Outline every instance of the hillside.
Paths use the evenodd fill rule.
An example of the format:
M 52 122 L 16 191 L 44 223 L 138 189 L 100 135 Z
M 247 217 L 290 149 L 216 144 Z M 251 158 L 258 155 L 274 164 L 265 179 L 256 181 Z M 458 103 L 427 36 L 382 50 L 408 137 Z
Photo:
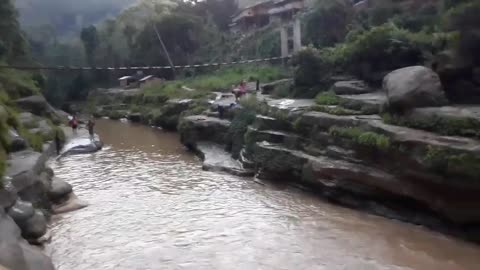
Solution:
M 138 1 L 136 0 L 85 0 L 81 1 L 71 0 L 16 0 L 15 4 L 20 14 L 20 21 L 23 27 L 28 30 L 34 27 L 49 25 L 53 27 L 57 34 L 65 34 L 74 32 L 80 30 L 83 26 L 92 24 L 111 16 L 115 16 L 127 7 Z

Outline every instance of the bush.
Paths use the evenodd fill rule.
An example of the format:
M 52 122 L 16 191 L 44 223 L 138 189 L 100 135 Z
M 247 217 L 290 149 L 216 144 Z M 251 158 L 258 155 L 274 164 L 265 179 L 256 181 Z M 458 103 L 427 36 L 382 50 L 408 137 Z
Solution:
M 353 10 L 350 3 L 346 3 L 343 1 L 332 1 L 329 3 L 317 3 L 317 7 L 305 17 L 304 24 L 304 43 L 313 45 L 317 47 L 332 46 L 343 41 L 348 31 L 349 24 L 350 24 L 353 17 Z
M 379 72 L 388 71 L 407 66 L 416 65 L 422 63 L 424 59 L 421 48 L 421 44 L 417 41 L 413 40 L 411 33 L 405 30 L 398 28 L 392 24 L 387 24 L 381 26 L 375 27 L 358 36 L 343 47 L 337 49 L 335 57 L 341 62 L 354 74 L 364 79 L 371 79 L 374 72 Z
M 124 117 L 125 116 L 123 112 L 117 111 L 110 111 L 107 116 L 111 119 L 114 120 L 118 120 Z
M 34 95 L 39 93 L 39 89 L 35 82 L 32 78 L 31 74 L 23 71 L 5 69 L 0 71 L 0 88 L 4 89 L 10 98 L 15 99 L 28 96 Z
M 332 64 L 327 57 L 322 57 L 320 51 L 312 47 L 308 47 L 300 51 L 295 54 L 292 59 L 292 64 L 295 68 L 294 73 L 294 79 L 295 87 L 298 88 L 311 89 L 309 88 L 317 87 L 326 86 L 332 73 Z
M 42 152 L 43 148 L 44 139 L 43 138 L 40 134 L 31 133 L 29 130 L 23 127 L 21 127 L 18 132 L 19 132 L 19 135 L 27 141 L 28 145 L 38 152 Z
M 480 13 L 480 1 L 471 1 L 456 6 L 447 12 L 444 19 L 448 30 L 459 31 L 459 38 L 458 43 L 456 46 L 460 56 L 462 56 L 464 60 L 467 60 L 475 65 L 480 65 L 480 56 L 477 52 L 478 48 L 480 48 L 480 35 L 478 31 L 480 28 L 480 16 L 477 15 Z
M 340 103 L 340 98 L 330 91 L 318 94 L 315 100 L 318 105 L 339 105 Z
M 231 152 L 233 157 L 238 158 L 240 152 L 244 144 L 245 140 L 245 135 L 247 131 L 248 126 L 252 124 L 255 119 L 256 112 L 245 108 L 240 111 L 236 113 L 232 121 L 227 134 L 227 147 Z

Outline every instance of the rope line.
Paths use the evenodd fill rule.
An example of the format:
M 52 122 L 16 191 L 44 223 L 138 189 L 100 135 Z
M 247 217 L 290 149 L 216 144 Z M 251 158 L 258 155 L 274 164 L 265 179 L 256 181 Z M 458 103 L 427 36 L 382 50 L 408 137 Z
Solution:
M 32 70 L 146 70 L 167 69 L 171 69 L 171 66 L 150 66 L 116 67 L 87 67 L 65 66 L 33 66 L 11 65 L 0 65 L 0 68 L 7 69 Z M 213 63 L 198 64 L 192 65 L 174 66 L 174 68 L 182 69 L 183 68 L 194 68 L 214 66 L 226 66 L 231 65 L 252 63 L 259 62 L 265 62 L 275 60 L 287 59 L 291 57 L 289 56 L 285 57 L 275 57 L 259 59 L 254 59 L 238 61 L 231 62 Z

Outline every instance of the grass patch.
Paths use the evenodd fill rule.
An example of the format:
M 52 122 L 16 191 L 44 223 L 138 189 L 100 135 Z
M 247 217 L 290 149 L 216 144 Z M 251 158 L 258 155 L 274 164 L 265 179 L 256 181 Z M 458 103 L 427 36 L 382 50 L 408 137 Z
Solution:
M 340 106 L 331 106 L 321 105 L 317 105 L 312 108 L 312 110 L 326 113 L 336 115 L 356 115 L 360 114 L 360 112 L 344 108 Z
M 244 80 L 251 81 L 258 79 L 262 82 L 268 82 L 283 78 L 285 76 L 284 72 L 281 68 L 270 66 L 262 66 L 258 67 L 233 67 L 220 69 L 207 75 L 202 75 L 192 78 L 164 82 L 152 85 L 144 88 L 144 92 L 145 96 L 163 96 L 169 98 L 200 98 L 208 96 L 210 93 L 215 91 L 224 92 L 230 91 L 233 85 L 238 85 L 240 81 Z M 189 91 L 183 88 L 183 86 L 194 90 L 193 91 Z
M 390 138 L 382 134 L 376 133 L 377 132 L 366 131 L 360 128 L 345 128 L 334 126 L 329 129 L 329 134 L 335 137 L 339 137 L 349 139 L 360 145 L 366 146 L 385 151 L 389 149 L 391 145 Z
M 393 115 L 388 113 L 382 115 L 383 122 L 393 125 L 404 126 L 434 132 L 442 135 L 453 136 L 475 137 L 480 138 L 480 122 L 474 119 L 468 118 L 455 118 L 434 116 L 430 117 L 413 119 L 397 115 Z
M 334 92 L 328 91 L 326 92 L 322 92 L 316 96 L 315 100 L 318 105 L 339 105 L 341 100 L 336 96 Z
M 44 139 L 41 134 L 33 133 L 32 133 L 27 129 L 23 127 L 21 127 L 18 131 L 20 136 L 26 140 L 29 146 L 38 152 L 42 152 L 43 148 Z
M 114 120 L 118 120 L 124 117 L 126 115 L 123 112 L 114 110 L 113 111 L 109 111 L 107 115 L 110 119 Z
M 429 146 L 423 160 L 427 163 L 428 167 L 434 171 L 442 174 L 451 175 L 456 175 L 473 179 L 480 179 L 480 158 L 471 154 L 465 153 L 453 153 L 450 151 L 437 147 Z

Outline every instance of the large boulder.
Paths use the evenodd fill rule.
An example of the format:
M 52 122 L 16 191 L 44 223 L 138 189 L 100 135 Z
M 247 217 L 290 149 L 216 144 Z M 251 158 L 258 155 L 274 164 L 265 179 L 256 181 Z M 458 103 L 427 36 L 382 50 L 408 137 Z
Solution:
M 30 202 L 26 202 L 19 199 L 18 199 L 14 205 L 10 208 L 8 210 L 8 215 L 12 217 L 14 221 L 18 224 L 25 222 L 33 216 L 35 211 L 31 203 Z
M 61 155 L 62 157 L 64 156 L 78 154 L 83 154 L 92 153 L 101 150 L 103 147 L 103 143 L 97 135 L 93 135 L 95 136 L 91 139 L 87 131 L 83 129 L 80 130 L 78 130 L 76 136 L 71 139 L 68 143 L 64 145 Z
M 29 245 L 26 243 L 21 243 L 20 245 L 23 251 L 24 258 L 26 263 L 27 267 L 28 270 L 55 270 L 55 268 L 50 258 L 44 254 L 41 250 L 34 246 Z
M 10 129 L 8 132 L 9 150 L 8 148 L 9 152 L 15 152 L 20 151 L 26 149 L 28 144 L 27 144 L 26 140 L 19 135 L 18 132 L 13 129 Z
M 42 211 L 38 210 L 35 210 L 34 214 L 28 219 L 24 222 L 19 223 L 19 227 L 20 227 L 22 231 L 22 235 L 27 239 L 36 239 L 42 236 L 46 233 L 47 229 L 47 220 L 45 216 Z
M 184 145 L 193 150 L 196 149 L 197 142 L 204 141 L 209 141 L 214 142 L 220 144 L 226 144 L 226 138 L 231 123 L 230 121 L 206 116 L 202 115 L 195 115 L 193 116 L 184 117 L 181 121 L 179 125 L 179 132 L 181 137 L 181 141 Z
M 179 122 L 181 113 L 189 109 L 192 104 L 193 104 L 193 100 L 189 99 L 174 99 L 172 100 L 168 100 L 165 105 L 162 106 L 159 113 L 154 115 L 152 119 L 152 124 L 155 126 L 161 127 L 168 130 L 176 130 Z
M 49 183 L 42 181 L 41 177 L 39 176 L 44 169 L 45 168 L 46 156 L 32 150 L 26 150 L 18 152 L 10 154 L 7 162 L 8 166 L 6 171 L 5 184 L 7 187 L 11 187 L 15 189 L 18 195 L 22 200 L 31 202 L 35 205 L 46 209 L 50 209 L 50 201 L 47 195 L 47 191 L 49 188 Z
M 24 98 L 18 99 L 14 102 L 18 105 L 17 106 L 26 111 L 34 114 L 39 116 L 43 116 L 60 121 L 62 116 L 57 115 L 56 111 L 47 101 L 42 95 L 35 95 Z
M 72 186 L 68 183 L 61 179 L 56 177 L 55 176 L 52 180 L 50 189 L 48 192 L 48 194 L 52 201 L 56 202 L 61 200 L 67 197 L 68 194 L 72 192 Z
M 418 107 L 432 107 L 446 105 L 448 102 L 443 91 L 439 76 L 432 70 L 426 67 L 420 66 L 412 66 L 393 71 L 384 77 L 383 88 L 386 93 L 389 107 L 394 110 L 406 110 Z

